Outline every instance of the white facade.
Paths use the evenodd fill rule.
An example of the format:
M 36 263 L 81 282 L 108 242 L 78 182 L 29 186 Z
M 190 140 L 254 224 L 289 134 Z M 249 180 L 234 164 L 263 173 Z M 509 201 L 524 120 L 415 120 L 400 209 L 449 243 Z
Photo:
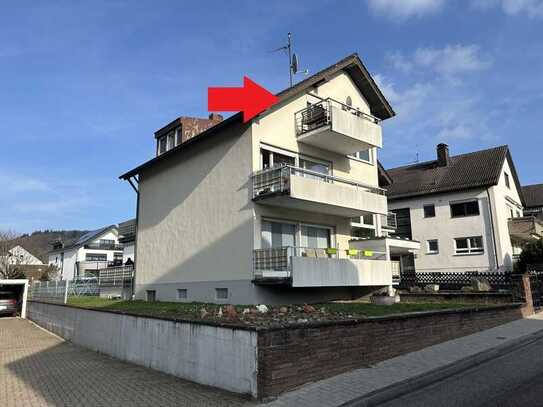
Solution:
M 366 258 L 354 258 L 351 252 L 351 218 L 366 215 L 374 216 L 377 236 L 381 233 L 380 216 L 387 213 L 386 197 L 378 185 L 377 153 L 381 138 L 380 124 L 370 114 L 369 105 L 348 74 L 340 70 L 319 85 L 284 100 L 247 125 L 233 124 L 177 152 L 175 156 L 139 173 L 139 204 L 137 232 L 136 297 L 142 299 L 244 303 L 323 300 L 348 297 L 361 293 L 368 287 L 380 287 L 392 284 L 391 268 L 385 254 L 365 253 Z M 345 120 L 366 120 L 365 126 L 351 126 L 351 129 L 371 128 L 372 133 L 366 137 L 342 136 L 341 151 L 333 145 L 323 149 L 325 137 L 300 140 L 295 121 L 297 112 L 333 97 Z M 277 195 L 269 193 L 276 185 L 257 189 L 257 175 L 269 168 L 274 171 L 278 163 L 290 164 L 283 178 L 289 187 Z M 280 249 L 284 267 L 273 264 L 271 271 L 263 268 L 275 249 Z M 362 160 L 344 153 L 373 142 L 379 144 L 370 148 Z M 309 275 L 309 270 L 316 267 L 319 274 Z M 275 278 L 281 280 L 276 284 L 267 284 Z
M 9 261 L 11 264 L 28 265 L 43 265 L 42 261 L 33 255 L 21 246 L 18 245 L 9 250 L 10 257 Z
M 513 257 L 520 252 L 520 247 L 514 247 L 511 240 L 508 223 L 509 219 L 522 216 L 522 202 L 514 182 L 509 162 L 505 161 L 498 184 L 487 188 L 470 189 L 458 192 L 434 194 L 405 199 L 389 201 L 389 210 L 410 208 L 412 238 L 421 242 L 421 249 L 415 257 L 415 268 L 417 272 L 461 272 L 476 271 L 480 272 L 497 271 L 511 271 L 513 266 Z M 451 203 L 477 202 L 479 210 L 477 215 L 458 217 L 453 217 L 451 213 Z M 470 248 L 458 248 L 458 238 L 481 238 L 482 247 L 469 243 Z M 435 209 L 435 216 L 425 216 L 424 207 L 433 205 Z M 505 184 L 506 173 L 509 178 L 509 187 Z
M 48 264 L 58 268 L 60 278 L 64 280 L 70 280 L 92 276 L 98 270 L 107 266 L 108 264 L 116 261 L 121 262 L 123 257 L 123 248 L 119 245 L 117 228 L 109 228 L 91 238 L 83 243 L 70 247 L 51 251 L 48 255 Z

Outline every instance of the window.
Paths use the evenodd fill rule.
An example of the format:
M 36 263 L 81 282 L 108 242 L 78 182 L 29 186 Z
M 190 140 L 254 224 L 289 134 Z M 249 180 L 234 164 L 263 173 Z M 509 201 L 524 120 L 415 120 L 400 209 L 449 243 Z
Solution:
M 368 150 L 363 150 L 353 154 L 351 156 L 365 162 L 373 164 L 372 156 L 372 152 L 371 149 L 366 149 Z
M 107 254 L 95 253 L 86 253 L 85 258 L 86 261 L 107 261 Z
M 167 140 L 166 136 L 163 136 L 158 139 L 158 155 L 165 153 L 167 150 Z
M 427 243 L 427 254 L 435 254 L 439 253 L 439 244 L 437 239 L 432 239 L 434 240 L 428 240 Z
M 167 134 L 167 149 L 170 150 L 175 147 L 175 131 L 172 131 Z
M 372 229 L 360 227 L 352 227 L 351 230 L 351 237 L 356 238 L 374 238 L 376 235 L 375 229 Z
M 347 96 L 346 101 L 346 105 L 350 107 L 352 107 L 352 98 L 349 96 Z
M 330 174 L 330 165 L 328 164 L 320 163 L 305 159 L 301 159 L 299 160 L 300 164 L 300 167 L 304 169 L 326 175 Z M 322 177 L 316 176 L 311 176 L 311 174 L 305 174 L 306 176 L 313 177 L 319 179 Z
M 506 187 L 510 189 L 510 178 L 508 174 L 506 173 L 504 173 L 504 176 Z
M 155 302 L 156 300 L 156 291 L 154 290 L 146 290 L 146 301 L 151 302 Z
M 481 235 L 476 237 L 455 238 L 455 254 L 479 254 L 484 253 L 483 243 Z
M 331 246 L 330 229 L 325 227 L 311 226 L 301 225 L 302 242 L 302 246 L 309 248 L 316 248 L 325 249 Z
M 100 239 L 99 242 L 101 245 L 113 245 L 115 244 L 115 240 L 105 239 Z
M 181 300 L 187 299 L 188 297 L 187 289 L 177 289 L 177 298 Z
M 424 217 L 427 218 L 434 217 L 436 216 L 435 211 L 435 205 L 433 204 L 427 204 L 429 205 L 424 205 Z
M 453 218 L 458 217 L 476 216 L 479 215 L 479 205 L 477 200 L 473 201 L 458 203 L 450 203 L 451 215 Z
M 296 246 L 296 225 L 291 223 L 287 223 L 267 221 L 263 221 L 261 234 L 262 238 L 262 248 L 270 248 L 290 246 Z
M 296 165 L 296 157 L 287 155 L 265 149 L 261 149 L 261 159 L 262 169 L 269 168 L 283 164 Z
M 215 288 L 215 293 L 217 301 L 218 300 L 225 300 L 229 298 L 228 288 Z

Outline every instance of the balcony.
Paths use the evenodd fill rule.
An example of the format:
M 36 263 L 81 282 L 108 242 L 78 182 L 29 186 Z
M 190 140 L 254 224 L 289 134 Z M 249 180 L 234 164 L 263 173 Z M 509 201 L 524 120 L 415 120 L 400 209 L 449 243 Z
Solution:
M 253 200 L 261 204 L 346 217 L 356 217 L 371 213 L 387 215 L 387 200 L 383 189 L 320 173 L 288 165 L 283 165 L 259 171 L 253 174 Z
M 522 242 L 526 242 L 535 241 L 543 238 L 543 220 L 533 216 L 523 216 L 525 217 L 510 218 L 508 222 L 509 232 L 512 239 Z
M 253 263 L 255 284 L 269 285 L 284 284 L 294 287 L 323 287 L 356 286 L 383 286 L 392 284 L 392 271 L 391 262 L 387 261 L 385 253 L 351 250 L 343 252 L 337 249 L 323 249 L 286 246 L 284 247 L 254 250 Z
M 382 132 L 379 119 L 332 99 L 328 98 L 295 113 L 296 135 L 299 142 L 344 155 L 353 154 L 360 151 L 375 147 L 382 148 Z
M 84 247 L 85 249 L 102 250 L 111 250 L 122 251 L 123 249 L 123 245 L 121 244 L 105 243 L 88 243 L 90 244 L 85 244 Z
M 388 231 L 395 231 L 397 227 L 397 221 L 396 214 L 392 212 L 390 212 L 386 215 L 380 215 L 381 217 L 381 222 L 382 228 Z

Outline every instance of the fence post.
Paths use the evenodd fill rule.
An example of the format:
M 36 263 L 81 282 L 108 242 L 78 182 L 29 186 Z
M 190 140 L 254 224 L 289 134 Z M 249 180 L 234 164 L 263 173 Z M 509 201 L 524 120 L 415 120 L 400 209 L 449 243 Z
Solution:
M 68 290 L 69 282 L 68 280 L 64 280 L 66 281 L 65 283 L 64 298 L 64 302 L 62 303 L 67 304 L 68 294 Z

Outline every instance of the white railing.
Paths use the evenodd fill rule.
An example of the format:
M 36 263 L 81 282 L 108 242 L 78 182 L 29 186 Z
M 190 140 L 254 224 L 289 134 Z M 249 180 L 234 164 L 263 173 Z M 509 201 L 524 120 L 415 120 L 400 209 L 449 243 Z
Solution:
M 123 265 L 125 266 L 110 267 L 103 269 L 99 271 L 98 282 L 99 287 L 127 287 L 131 286 L 134 275 L 134 267 L 131 265 Z
M 368 192 L 380 195 L 386 195 L 386 190 L 381 188 L 350 180 L 297 167 L 285 164 L 276 166 L 255 172 L 252 176 L 253 182 L 253 199 L 265 196 L 271 194 L 284 193 L 288 193 L 290 189 L 290 176 L 298 176 L 313 179 L 321 182 L 345 185 Z

